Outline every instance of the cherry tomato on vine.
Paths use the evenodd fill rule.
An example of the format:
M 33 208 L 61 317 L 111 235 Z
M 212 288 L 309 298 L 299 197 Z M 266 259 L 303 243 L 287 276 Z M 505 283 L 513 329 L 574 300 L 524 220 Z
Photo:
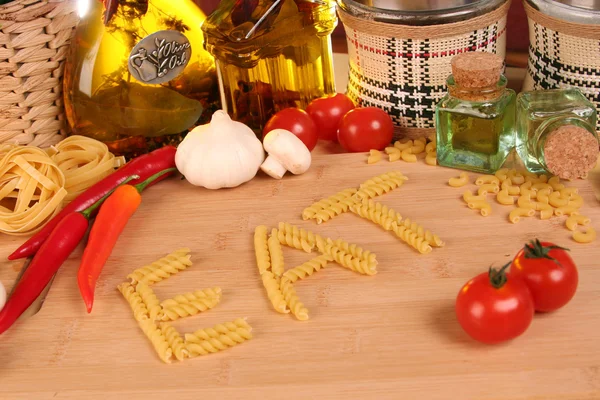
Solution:
M 319 138 L 324 140 L 333 141 L 337 141 L 337 137 L 338 125 L 345 114 L 356 107 L 350 98 L 343 94 L 339 93 L 334 95 L 318 98 L 314 100 L 307 106 L 306 111 L 311 117 L 316 125 Z
M 392 142 L 394 129 L 392 120 L 386 112 L 376 107 L 366 107 L 364 108 L 355 108 L 344 115 L 338 127 L 338 141 L 345 150 L 349 152 L 367 152 L 371 149 L 382 150 Z
M 548 312 L 556 310 L 564 306 L 573 298 L 578 286 L 578 272 L 574 262 L 567 252 L 569 250 L 549 242 L 541 242 L 537 239 L 527 244 L 516 255 L 511 266 L 510 275 L 522 278 L 529 288 L 533 298 L 535 310 L 541 312 Z
M 316 145 L 318 140 L 317 129 L 315 124 L 309 115 L 304 111 L 298 108 L 287 108 L 278 112 L 269 119 L 263 130 L 263 139 L 267 133 L 275 129 L 284 129 L 290 131 L 302 141 L 311 152 Z
M 531 323 L 534 315 L 534 308 L 532 296 L 524 281 L 504 272 L 511 263 L 507 263 L 500 271 L 490 267 L 489 272 L 480 274 L 465 284 L 459 292 L 456 300 L 455 309 L 458 321 L 467 334 L 476 340 L 484 343 L 493 344 L 513 339 L 524 333 Z

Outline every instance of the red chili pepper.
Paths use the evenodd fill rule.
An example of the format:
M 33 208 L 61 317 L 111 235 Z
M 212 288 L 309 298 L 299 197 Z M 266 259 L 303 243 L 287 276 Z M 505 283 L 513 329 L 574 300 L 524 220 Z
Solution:
M 92 214 L 112 192 L 112 191 L 82 212 L 72 212 L 60 220 L 34 257 L 3 308 L 0 312 L 0 334 L 6 331 L 19 317 L 38 297 L 64 262 L 82 240 L 89 226 L 89 220 Z M 127 182 L 138 177 L 133 175 L 124 181 Z
M 83 254 L 78 274 L 78 285 L 88 313 L 92 311 L 95 289 L 97 280 L 119 237 L 129 220 L 141 203 L 141 193 L 145 187 L 162 178 L 163 175 L 169 175 L 176 168 L 171 168 L 154 175 L 138 185 L 125 185 L 118 187 L 110 197 L 104 202 L 99 211 L 89 235 L 88 242 Z
M 47 238 L 61 220 L 71 213 L 85 210 L 119 185 L 128 177 L 134 175 L 140 177 L 130 183 L 135 184 L 141 182 L 160 171 L 170 168 L 175 167 L 175 158 L 176 148 L 172 146 L 166 146 L 144 155 L 137 157 L 113 173 L 92 186 L 72 201 L 43 227 L 42 229 L 29 239 L 8 257 L 9 261 L 30 256 L 36 253 Z M 162 177 L 152 183 L 155 183 L 162 179 L 166 178 L 169 174 L 161 176 Z

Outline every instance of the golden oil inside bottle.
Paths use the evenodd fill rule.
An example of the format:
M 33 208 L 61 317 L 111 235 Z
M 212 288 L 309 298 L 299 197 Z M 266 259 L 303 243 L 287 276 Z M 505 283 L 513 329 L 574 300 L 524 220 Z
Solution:
M 496 154 L 499 149 L 499 138 L 503 128 L 503 118 L 499 115 L 485 116 L 485 117 L 466 114 L 453 113 L 450 119 L 452 136 L 452 146 L 456 149 L 460 149 L 468 151 L 490 155 Z
M 203 35 L 200 27 L 206 17 L 191 0 L 118 0 L 116 11 L 105 27 L 104 22 L 104 7 L 99 0 L 88 0 L 89 9 L 77 28 L 65 69 L 65 103 L 67 117 L 73 133 L 90 137 L 105 142 L 115 154 L 134 156 L 168 144 L 178 144 L 190 128 L 208 121 L 215 110 L 220 108 L 217 77 L 213 57 L 203 49 Z M 189 42 L 191 53 L 183 72 L 175 74 L 170 80 L 157 84 L 148 83 L 132 75 L 129 64 L 132 51 L 143 39 L 158 31 L 169 31 L 182 34 Z M 148 43 L 148 59 L 161 56 L 153 53 L 157 43 Z M 141 68 L 148 73 L 147 61 Z

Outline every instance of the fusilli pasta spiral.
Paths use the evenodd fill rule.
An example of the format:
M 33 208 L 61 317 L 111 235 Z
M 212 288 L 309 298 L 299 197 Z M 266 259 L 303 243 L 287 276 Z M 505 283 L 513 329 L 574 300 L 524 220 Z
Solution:
M 333 260 L 329 255 L 320 255 L 315 258 L 295 267 L 288 270 L 282 276 L 293 283 L 300 279 L 304 279 L 308 276 L 310 276 L 315 272 L 320 270 L 326 267 L 328 262 Z
M 366 261 L 362 259 L 354 257 L 350 254 L 345 252 L 338 247 L 332 242 L 329 242 L 325 247 L 323 254 L 327 254 L 337 263 L 342 266 L 349 269 L 362 274 L 368 275 L 372 275 L 377 274 L 376 265 L 370 264 Z
M 152 320 L 144 320 L 138 322 L 141 329 L 148 339 L 149 339 L 158 355 L 161 360 L 166 363 L 170 363 L 173 352 L 161 330 Z
M 318 201 L 303 210 L 302 215 L 303 220 L 313 219 L 318 212 L 344 199 L 349 197 L 354 194 L 358 190 L 352 188 L 348 188 L 341 191 L 331 196 L 324 199 Z
M 254 239 L 254 244 L 256 260 L 259 271 L 259 275 L 271 269 L 269 249 L 268 248 L 268 229 L 265 225 L 260 225 L 255 228 Z
M 310 253 L 315 246 L 321 252 L 323 247 L 324 249 L 325 239 L 319 235 L 315 234 L 311 232 L 297 227 L 288 223 L 280 222 L 278 225 L 278 236 L 280 243 L 288 246 L 294 248 Z
M 377 176 L 369 179 L 360 184 L 359 187 L 361 189 L 365 187 L 376 185 L 385 182 L 393 181 L 399 186 L 403 184 L 403 182 L 407 178 L 399 171 L 391 171 Z
M 284 277 L 281 280 L 281 292 L 283 295 L 286 302 L 289 307 L 292 314 L 299 320 L 306 320 L 309 318 L 308 311 L 300 300 L 295 290 L 291 281 Z
M 162 309 L 162 320 L 165 321 L 174 320 L 204 312 L 215 307 L 220 302 L 221 296 L 221 288 L 215 287 L 217 288 L 206 289 L 175 296 L 174 298 L 166 300 L 161 303 Z
M 357 200 L 353 197 L 349 197 L 341 200 L 336 203 L 332 204 L 326 208 L 317 212 L 315 218 L 318 224 L 325 222 L 349 210 L 351 206 L 355 204 Z
M 170 347 L 173 354 L 177 360 L 182 361 L 190 354 L 185 347 L 185 344 L 179 332 L 171 325 L 167 323 L 162 323 L 160 327 L 161 332 Z
M 424 239 L 430 246 L 435 247 L 443 247 L 444 243 L 438 236 L 432 233 L 428 230 L 426 230 L 415 222 L 410 220 L 409 217 L 405 219 L 396 223 L 400 225 L 404 226 L 414 232 L 420 237 Z
M 135 287 L 136 292 L 139 294 L 148 311 L 150 319 L 154 321 L 154 320 L 162 318 L 162 307 L 160 306 L 160 302 L 152 289 L 148 285 L 143 282 L 139 282 Z
M 140 295 L 136 291 L 134 287 L 128 282 L 124 282 L 117 286 L 117 288 L 122 294 L 125 299 L 129 304 L 134 316 L 136 321 L 140 321 L 149 319 L 149 313 Z
M 186 341 L 185 345 L 190 357 L 205 355 L 227 349 L 252 338 L 251 328 L 244 320 L 238 319 L 232 323 L 220 324 L 214 327 L 197 331 L 193 334 L 185 334 Z M 240 320 L 246 325 L 241 327 Z M 236 328 L 231 329 L 228 325 L 232 325 Z
M 236 320 L 215 325 L 214 327 L 200 329 L 191 334 L 185 334 L 185 342 L 198 343 L 203 340 L 208 340 L 212 338 L 217 338 L 223 334 L 228 334 L 232 332 L 240 332 L 244 334 L 251 332 L 252 328 L 251 327 L 244 318 L 237 318 Z
M 268 244 L 269 252 L 271 260 L 271 270 L 275 276 L 279 276 L 283 275 L 284 271 L 284 260 L 283 251 L 281 247 L 278 237 L 278 229 L 273 229 L 271 235 L 268 240 Z
M 182 248 L 156 261 L 151 264 L 137 269 L 126 277 L 130 279 L 132 284 L 136 284 L 138 282 L 142 282 L 150 285 L 168 278 L 182 270 L 187 268 L 192 265 L 189 254 L 190 249 L 186 248 Z
M 402 240 L 421 253 L 426 254 L 432 251 L 432 248 L 425 238 L 420 236 L 415 232 L 403 225 L 399 225 L 394 222 L 392 225 L 392 231 Z
M 375 202 L 371 199 L 364 199 L 361 204 L 357 204 L 351 208 L 351 211 L 362 217 L 367 219 L 381 226 L 386 230 L 391 230 L 391 226 L 394 221 L 398 222 L 402 219 L 401 215 L 390 208 L 379 203 Z
M 378 263 L 376 258 L 376 254 L 373 253 L 360 247 L 355 244 L 350 244 L 339 238 L 334 241 L 328 238 L 328 241 L 332 243 L 342 251 L 351 255 L 355 258 L 361 259 L 367 262 L 370 269 L 375 269 Z
M 287 308 L 286 301 L 281 291 L 280 286 L 280 278 L 275 275 L 270 271 L 265 271 L 261 276 L 262 281 L 267 293 L 268 298 L 276 311 L 282 313 L 288 313 L 289 311 Z

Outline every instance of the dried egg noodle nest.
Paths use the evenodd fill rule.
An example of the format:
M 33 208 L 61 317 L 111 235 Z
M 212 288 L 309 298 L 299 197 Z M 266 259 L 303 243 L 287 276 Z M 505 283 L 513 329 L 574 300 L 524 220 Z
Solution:
M 0 148 L 0 221 L 0 232 L 13 235 L 21 235 L 34 233 L 42 227 L 44 223 L 59 212 L 63 199 L 68 195 L 65 186 L 65 176 L 56 163 L 42 150 L 36 147 L 5 145 Z
M 105 144 L 94 139 L 82 136 L 75 135 L 67 138 L 47 150 L 48 153 L 65 175 L 66 181 L 65 189 L 68 193 L 65 199 L 65 203 L 72 201 L 76 197 L 87 189 L 113 172 L 115 168 L 119 167 L 125 163 L 124 157 L 116 157 L 111 153 Z

